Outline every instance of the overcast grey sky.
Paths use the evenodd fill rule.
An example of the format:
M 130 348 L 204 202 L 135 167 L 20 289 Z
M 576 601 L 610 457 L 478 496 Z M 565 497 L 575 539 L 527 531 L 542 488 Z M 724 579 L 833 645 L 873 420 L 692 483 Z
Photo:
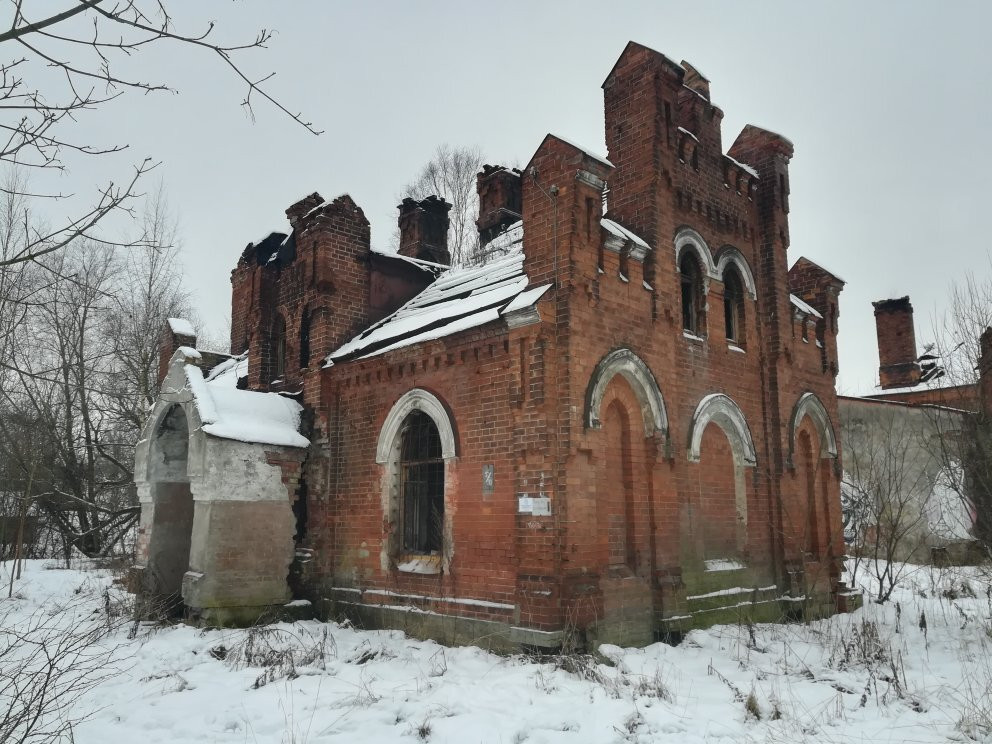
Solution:
M 278 30 L 269 48 L 246 59 L 249 70 L 278 72 L 267 89 L 325 131 L 317 138 L 261 103 L 253 124 L 238 106 L 245 92 L 216 60 L 175 47 L 159 47 L 133 64 L 145 78 L 168 78 L 181 94 L 133 97 L 80 123 L 96 135 L 124 127 L 132 148 L 116 169 L 147 154 L 163 162 L 158 174 L 180 219 L 186 273 L 204 317 L 220 329 L 229 310 L 229 274 L 244 245 L 269 230 L 286 228 L 284 208 L 315 189 L 326 198 L 349 192 L 372 222 L 372 245 L 387 248 L 395 216 L 396 195 L 440 143 L 481 146 L 490 162 L 525 164 L 548 131 L 605 154 L 600 85 L 629 39 L 693 63 L 710 78 L 713 101 L 725 111 L 723 141 L 727 148 L 746 122 L 781 132 L 796 144 L 791 173 L 791 262 L 804 254 L 848 281 L 840 300 L 840 391 L 863 392 L 875 384 L 877 361 L 871 300 L 909 294 L 916 309 L 918 341 L 924 342 L 950 282 L 970 270 L 985 276 L 990 270 L 986 223 L 992 195 L 988 134 L 992 119 L 992 55 L 988 40 L 992 3 L 836 2 L 566 2 L 273 2 L 249 1 L 180 5 L 189 20 L 214 18 L 224 39 L 245 38 L 261 27 Z M 85 181 L 96 185 L 101 175 L 85 172 Z

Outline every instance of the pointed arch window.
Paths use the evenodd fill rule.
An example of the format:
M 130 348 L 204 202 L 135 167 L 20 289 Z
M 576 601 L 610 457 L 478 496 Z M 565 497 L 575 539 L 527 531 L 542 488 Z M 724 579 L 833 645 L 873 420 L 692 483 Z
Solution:
M 705 327 L 705 299 L 702 272 L 699 264 L 692 252 L 685 249 L 679 264 L 683 328 L 687 332 L 697 336 L 703 336 Z
M 409 553 L 424 555 L 438 555 L 442 552 L 444 515 L 444 464 L 440 434 L 432 418 L 422 411 L 414 410 L 405 419 L 401 429 L 400 464 L 402 491 L 402 536 L 403 550 Z
M 724 308 L 725 330 L 727 340 L 739 345 L 743 343 L 745 337 L 744 328 L 744 286 L 743 281 L 737 269 L 731 266 L 724 272 Z
M 273 322 L 270 340 L 271 352 L 272 356 L 271 361 L 271 366 L 272 372 L 270 378 L 273 381 L 281 379 L 285 376 L 286 366 L 286 327 L 284 319 L 278 314 Z

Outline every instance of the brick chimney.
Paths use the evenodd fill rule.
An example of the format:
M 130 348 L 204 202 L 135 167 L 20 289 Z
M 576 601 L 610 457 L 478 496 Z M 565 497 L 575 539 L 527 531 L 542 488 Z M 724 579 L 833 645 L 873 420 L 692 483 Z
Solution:
M 197 340 L 192 324 L 188 320 L 177 318 L 169 318 L 164 325 L 160 335 L 158 380 L 160 384 L 168 372 L 169 362 L 177 349 L 184 346 L 194 348 Z
M 908 296 L 900 298 L 883 300 L 873 302 L 880 364 L 879 369 L 880 387 L 884 389 L 913 386 L 920 382 L 920 368 L 917 360 L 917 356 L 913 318 L 913 309 Z
M 419 201 L 406 197 L 398 207 L 399 211 L 398 221 L 400 234 L 399 254 L 405 256 L 447 265 L 452 261 L 447 246 L 447 236 L 449 225 L 448 213 L 452 205 L 436 195 Z
M 479 201 L 479 216 L 476 222 L 479 231 L 480 243 L 484 245 L 509 226 L 521 219 L 522 205 L 521 175 L 519 170 L 506 168 L 487 164 L 483 166 L 483 170 L 477 174 L 477 190 Z

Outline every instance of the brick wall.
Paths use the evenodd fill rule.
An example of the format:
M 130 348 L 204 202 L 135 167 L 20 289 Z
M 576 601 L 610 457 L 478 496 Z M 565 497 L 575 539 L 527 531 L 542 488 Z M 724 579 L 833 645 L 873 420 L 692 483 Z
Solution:
M 479 227 L 489 230 L 520 189 L 526 271 L 531 285 L 552 284 L 539 305 L 541 323 L 510 330 L 502 322 L 376 356 L 297 374 L 314 419 L 313 446 L 303 471 L 310 487 L 308 545 L 314 549 L 314 593 L 328 597 L 337 588 L 462 615 L 551 630 L 568 622 L 624 628 L 646 608 L 668 615 L 699 577 L 702 558 L 728 557 L 726 547 L 747 561 L 756 579 L 787 586 L 786 560 L 804 561 L 790 514 L 808 492 L 807 481 L 790 470 L 792 412 L 803 393 L 815 392 L 836 426 L 837 295 L 843 283 L 813 264 L 788 273 L 788 168 L 793 146 L 779 135 L 749 125 L 726 155 L 722 154 L 722 111 L 709 100 L 709 84 L 695 70 L 631 43 L 603 85 L 609 163 L 549 134 L 520 175 L 479 174 L 484 207 Z M 346 195 L 327 205 L 315 194 L 289 210 L 294 228 L 295 260 L 262 265 L 248 253 L 235 271 L 232 340 L 262 350 L 250 370 L 252 386 L 266 384 L 265 330 L 275 312 L 285 319 L 290 360 L 304 310 L 320 308 L 310 336 L 315 355 L 329 351 L 361 329 L 378 313 L 369 290 L 368 222 Z M 443 573 L 419 574 L 397 570 L 392 544 L 390 467 L 376 462 L 377 439 L 392 405 L 414 387 L 425 389 L 444 402 L 454 422 L 458 451 L 445 465 L 448 551 Z M 609 382 L 602 400 L 599 429 L 587 425 L 586 394 L 599 361 L 620 347 L 630 349 L 648 366 L 665 401 L 668 430 L 654 432 L 635 384 L 620 375 Z M 689 227 L 710 249 L 705 281 L 705 326 L 697 338 L 683 334 L 676 237 Z M 736 464 L 730 438 L 716 423 L 703 432 L 699 462 L 689 461 L 687 447 L 698 404 L 713 392 L 730 396 L 744 417 L 757 456 L 755 466 Z M 754 276 L 756 299 L 745 293 L 742 336 L 732 344 L 725 336 L 722 258 L 739 252 Z M 652 248 L 644 257 L 630 244 L 612 251 L 602 224 L 604 187 L 608 188 L 606 215 L 648 241 Z M 835 462 L 822 460 L 816 498 L 840 503 Z M 521 495 L 548 497 L 552 505 L 550 517 L 517 513 Z M 825 315 L 821 323 L 794 314 L 788 293 L 794 291 Z M 839 530 L 839 509 L 822 511 L 825 535 Z M 492 493 L 482 490 L 483 467 L 496 473 Z M 748 518 L 740 522 L 741 495 Z

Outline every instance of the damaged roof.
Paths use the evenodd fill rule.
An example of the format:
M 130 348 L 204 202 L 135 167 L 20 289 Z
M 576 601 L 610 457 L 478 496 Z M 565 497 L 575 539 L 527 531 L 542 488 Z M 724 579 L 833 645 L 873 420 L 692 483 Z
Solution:
M 481 266 L 450 268 L 419 294 L 392 314 L 367 329 L 331 353 L 326 359 L 328 366 L 350 360 L 366 358 L 417 343 L 441 338 L 498 320 L 502 317 L 532 307 L 549 288 L 549 284 L 527 290 L 529 281 L 523 269 L 523 223 L 518 221 L 483 247 L 483 254 L 497 255 Z
M 227 359 L 218 365 L 205 377 L 203 372 L 196 364 L 187 363 L 183 365 L 187 386 L 192 394 L 203 432 L 215 437 L 251 443 L 300 448 L 309 447 L 310 441 L 299 432 L 303 407 L 298 402 L 280 394 L 250 391 L 237 388 L 237 382 L 242 371 L 247 372 L 247 355 Z M 195 349 L 181 349 L 186 358 L 201 356 Z

